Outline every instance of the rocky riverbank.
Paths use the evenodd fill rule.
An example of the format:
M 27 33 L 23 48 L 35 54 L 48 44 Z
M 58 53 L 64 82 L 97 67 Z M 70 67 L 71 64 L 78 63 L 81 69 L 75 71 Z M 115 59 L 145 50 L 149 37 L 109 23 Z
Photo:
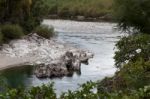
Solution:
M 17 59 L 15 65 L 20 64 L 25 65 L 23 64 L 30 65 L 34 65 L 35 67 L 35 74 L 38 78 L 49 77 L 58 77 L 62 76 L 67 75 L 72 71 L 79 71 L 80 69 L 81 63 L 87 63 L 89 59 L 93 57 L 93 55 L 91 52 L 82 50 L 77 48 L 72 47 L 65 44 L 63 44 L 54 40 L 44 39 L 46 38 L 41 37 L 34 33 L 26 36 L 21 39 L 16 40 L 12 41 L 8 44 L 4 44 L 1 48 L 0 55 L 3 55 L 8 57 L 12 59 Z M 3 63 L 3 67 L 7 67 L 7 65 Z M 11 64 L 12 63 L 8 64 L 11 65 Z

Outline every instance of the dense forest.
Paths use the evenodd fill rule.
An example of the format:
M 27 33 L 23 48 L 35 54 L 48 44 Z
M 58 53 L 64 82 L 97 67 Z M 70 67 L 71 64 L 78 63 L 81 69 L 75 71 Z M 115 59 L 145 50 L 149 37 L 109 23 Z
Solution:
M 28 34 L 35 31 L 40 35 L 45 37 L 49 37 L 49 35 L 53 33 L 53 29 L 49 29 L 49 28 L 45 26 L 41 26 L 39 30 L 39 27 L 41 23 L 42 22 L 44 17 L 48 15 L 49 7 L 44 0 L 12 0 L 1 0 L 0 3 L 0 38 L 0 43 L 4 43 L 9 41 L 13 39 L 17 39 L 22 37 L 23 35 Z M 38 33 L 43 30 L 46 30 L 50 33 L 48 35 L 42 32 L 43 33 Z M 43 31 L 45 32 L 47 31 Z
M 101 81 L 95 83 L 91 82 L 87 82 L 86 84 L 81 85 L 80 90 L 74 91 L 70 91 L 61 94 L 60 99 L 150 99 L 150 0 L 0 0 L 0 41 L 1 43 L 14 39 L 22 37 L 24 35 L 34 31 L 43 36 L 43 30 L 47 38 L 47 34 L 53 32 L 53 29 L 49 29 L 49 28 L 45 26 L 40 28 L 39 27 L 43 19 L 44 18 L 55 14 L 63 18 L 64 17 L 78 16 L 79 15 L 87 17 L 100 17 L 109 14 L 115 19 L 118 24 L 118 29 L 129 33 L 129 36 L 121 38 L 116 45 L 117 50 L 114 57 L 117 70 L 114 76 L 109 78 L 107 77 Z M 53 88 L 53 84 L 40 86 L 38 87 L 33 87 L 27 90 L 22 88 L 15 89 L 7 87 L 4 82 L 6 81 L 1 80 L 0 93 L 0 98 L 3 99 L 56 99 L 57 96 Z M 95 88 L 99 91 L 95 93 L 91 89 Z M 51 32 L 47 32 L 47 30 Z

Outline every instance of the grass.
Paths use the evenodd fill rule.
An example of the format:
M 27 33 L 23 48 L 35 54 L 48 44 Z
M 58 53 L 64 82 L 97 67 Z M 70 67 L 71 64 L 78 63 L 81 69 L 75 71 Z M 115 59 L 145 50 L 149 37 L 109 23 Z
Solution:
M 43 37 L 49 39 L 55 35 L 54 30 L 54 28 L 52 27 L 50 27 L 46 25 L 42 25 L 40 26 L 39 26 L 36 28 L 35 29 L 33 32 L 38 34 L 38 35 Z

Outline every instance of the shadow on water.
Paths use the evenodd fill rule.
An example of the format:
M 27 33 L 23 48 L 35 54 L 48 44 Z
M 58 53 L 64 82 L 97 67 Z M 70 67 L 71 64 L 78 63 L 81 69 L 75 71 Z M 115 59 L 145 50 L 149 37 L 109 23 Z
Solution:
M 31 82 L 26 78 L 31 78 L 31 76 L 33 73 L 33 66 L 21 66 L 19 67 L 15 67 L 8 69 L 7 69 L 0 71 L 0 76 L 3 77 L 8 85 L 9 86 L 14 88 L 19 87 L 24 87 L 27 81 L 29 83 Z

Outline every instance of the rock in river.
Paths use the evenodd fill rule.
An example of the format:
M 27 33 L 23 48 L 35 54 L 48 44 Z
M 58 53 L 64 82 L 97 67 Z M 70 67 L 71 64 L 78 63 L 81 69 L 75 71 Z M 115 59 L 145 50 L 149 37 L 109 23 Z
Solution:
M 48 78 L 55 77 L 60 77 L 65 76 L 70 74 L 70 72 L 75 71 L 80 71 L 81 63 L 84 61 L 80 59 L 82 59 L 82 58 L 86 59 L 86 62 L 88 58 L 89 60 L 89 56 L 84 53 L 85 55 L 84 57 L 82 56 L 83 52 L 81 53 L 77 52 L 81 55 L 77 57 L 76 54 L 72 53 L 74 52 L 67 51 L 61 58 L 56 61 L 56 60 L 51 62 L 51 63 L 47 65 L 43 64 L 37 65 L 35 69 L 35 73 L 36 77 L 41 78 L 45 78 L 50 77 Z

